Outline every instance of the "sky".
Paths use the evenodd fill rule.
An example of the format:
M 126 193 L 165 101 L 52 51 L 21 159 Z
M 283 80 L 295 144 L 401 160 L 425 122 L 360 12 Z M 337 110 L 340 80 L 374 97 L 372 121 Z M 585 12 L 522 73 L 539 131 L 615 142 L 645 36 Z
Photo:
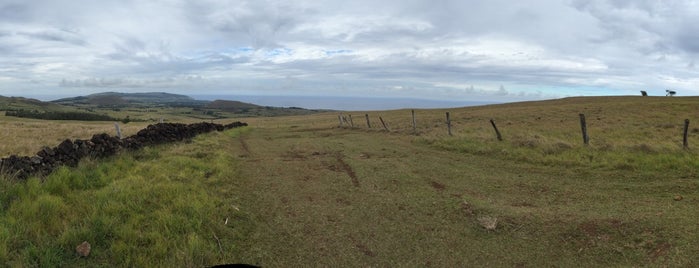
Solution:
M 665 89 L 675 90 L 678 96 L 699 95 L 699 5 L 699 1 L 623 0 L 380 0 L 325 1 L 313 0 L 250 1 L 198 0 L 99 0 L 0 0 L 0 96 L 75 96 L 107 91 L 130 92 L 165 92 L 195 95 L 333 96 L 429 99 L 441 101 L 471 101 L 504 102 L 558 98 L 571 96 L 638 95 L 643 89 L 651 95 L 665 95 Z

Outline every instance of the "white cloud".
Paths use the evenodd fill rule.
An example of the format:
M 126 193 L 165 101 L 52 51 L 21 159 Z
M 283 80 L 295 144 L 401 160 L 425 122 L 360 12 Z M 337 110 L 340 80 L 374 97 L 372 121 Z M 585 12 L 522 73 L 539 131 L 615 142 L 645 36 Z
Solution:
M 507 0 L 475 1 L 446 0 L 442 1 L 306 1 L 302 0 L 220 1 L 216 0 L 198 1 L 168 0 L 144 1 L 23 1 L 5 0 L 0 5 L 0 95 L 23 94 L 27 89 L 78 94 L 91 88 L 110 87 L 128 90 L 196 90 L 195 94 L 236 90 L 250 94 L 261 92 L 267 94 L 382 95 L 447 99 L 464 94 L 486 99 L 512 100 L 587 94 L 626 94 L 651 88 L 674 88 L 686 95 L 699 94 L 698 72 L 694 65 L 699 52 L 699 6 L 692 1 L 616 0 L 569 1 L 543 0 L 516 2 Z

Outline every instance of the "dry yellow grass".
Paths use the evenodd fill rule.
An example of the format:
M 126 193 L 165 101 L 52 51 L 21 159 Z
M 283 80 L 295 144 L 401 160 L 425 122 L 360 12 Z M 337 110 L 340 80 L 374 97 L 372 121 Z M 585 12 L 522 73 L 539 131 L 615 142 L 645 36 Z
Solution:
M 96 134 L 106 133 L 112 135 L 116 135 L 114 122 L 92 121 L 57 121 L 32 119 L 0 116 L 0 127 L 3 131 L 0 134 L 0 157 L 5 157 L 13 154 L 18 155 L 33 155 L 45 146 L 52 147 L 57 145 L 66 139 L 89 139 Z M 126 124 L 118 122 L 123 137 L 133 135 L 153 122 L 133 122 Z M 187 118 L 178 118 L 177 122 L 188 123 L 201 122 L 202 120 Z M 216 120 L 215 123 L 229 123 L 236 120 Z M 171 119 L 167 122 L 174 122 Z
M 113 122 L 94 122 L 72 121 L 54 121 L 9 117 L 0 117 L 0 128 L 4 130 L 0 134 L 0 156 L 4 157 L 12 154 L 23 155 L 33 155 L 43 147 L 46 146 L 52 147 L 57 145 L 65 139 L 90 139 L 94 134 L 105 133 L 112 135 L 116 135 L 115 127 Z M 133 135 L 139 130 L 148 125 L 145 123 L 133 123 L 125 124 L 119 123 L 123 136 Z
M 699 97 L 582 97 L 545 101 L 528 102 L 461 108 L 429 110 L 415 110 L 417 119 L 417 131 L 421 137 L 429 139 L 439 139 L 448 138 L 445 113 L 449 111 L 452 123 L 453 139 L 467 139 L 484 142 L 496 140 L 496 136 L 489 120 L 494 119 L 506 142 L 516 145 L 529 146 L 577 147 L 582 146 L 582 137 L 580 129 L 579 113 L 585 114 L 592 148 L 607 149 L 639 150 L 653 152 L 674 151 L 682 148 L 682 135 L 684 119 L 690 119 L 689 144 L 699 146 Z M 367 128 L 364 115 L 369 114 L 373 130 L 378 131 L 383 129 L 379 120 L 379 115 L 383 118 L 392 132 L 409 134 L 413 132 L 410 109 L 390 111 L 346 112 L 342 114 L 352 115 L 355 127 L 363 129 Z M 326 115 L 337 117 L 337 113 Z

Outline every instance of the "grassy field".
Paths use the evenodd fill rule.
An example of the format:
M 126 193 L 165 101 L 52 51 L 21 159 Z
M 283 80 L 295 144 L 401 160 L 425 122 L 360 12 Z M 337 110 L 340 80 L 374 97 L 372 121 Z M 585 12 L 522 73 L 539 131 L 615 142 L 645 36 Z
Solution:
M 699 251 L 697 175 L 699 138 L 695 115 L 699 115 L 699 98 L 603 97 L 583 98 L 442 110 L 417 110 L 417 134 L 413 133 L 410 110 L 367 112 L 374 126 L 367 128 L 363 112 L 351 112 L 355 127 L 338 127 L 337 113 L 306 116 L 244 119 L 251 127 L 198 136 L 192 142 L 158 146 L 104 160 L 86 160 L 76 169 L 62 169 L 48 177 L 20 182 L 4 179 L 0 188 L 0 261 L 9 266 L 82 266 L 197 267 L 225 263 L 249 263 L 269 267 L 292 266 L 513 267 L 568 266 L 697 266 Z M 586 114 L 591 139 L 590 146 L 583 146 L 577 114 Z M 78 258 L 74 248 L 83 241 L 92 243 L 92 254 L 87 258 Z M 682 149 L 682 126 L 685 118 L 690 119 L 689 149 Z M 505 141 L 497 141 L 489 122 L 491 118 L 498 124 Z M 454 136 L 447 135 L 444 113 L 450 111 Z M 17 138 L 14 143 L 32 143 L 36 151 L 44 143 Z M 381 130 L 378 115 L 388 123 L 389 131 Z M 47 134 L 41 138 L 53 147 L 55 138 Z

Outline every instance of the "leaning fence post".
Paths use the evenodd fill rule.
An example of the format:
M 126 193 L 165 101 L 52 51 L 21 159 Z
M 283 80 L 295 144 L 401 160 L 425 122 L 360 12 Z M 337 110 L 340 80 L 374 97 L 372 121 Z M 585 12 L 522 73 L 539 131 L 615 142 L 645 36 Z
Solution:
M 589 137 L 587 131 L 586 123 L 585 119 L 585 115 L 581 113 L 582 114 L 579 114 L 583 140 L 584 144 L 587 145 L 589 144 Z
M 352 121 L 352 116 L 351 114 L 347 116 L 349 116 L 349 121 L 351 128 L 354 128 L 353 119 Z
M 342 127 L 343 125 L 342 115 L 340 113 L 338 116 L 339 124 L 339 126 Z
M 371 126 L 368 114 L 365 114 L 366 121 L 368 128 L 371 128 Z
M 683 141 L 683 147 L 684 149 L 688 149 L 688 133 L 689 123 L 689 119 L 685 119 L 684 124 Z
M 498 129 L 493 119 L 490 119 L 490 122 L 496 133 L 496 134 L 498 141 L 502 141 L 503 140 L 501 134 Z
M 115 122 L 114 124 L 116 131 L 117 137 L 120 139 L 122 139 L 122 136 L 119 124 Z
M 380 121 L 382 124 L 385 130 L 390 132 L 390 131 L 382 118 L 382 117 L 379 116 Z
M 452 136 L 451 126 L 450 113 L 448 112 L 446 112 L 446 122 L 448 130 L 448 135 L 451 136 Z
M 411 110 L 412 116 L 412 122 L 413 130 L 414 134 L 417 134 L 416 125 L 415 110 Z

